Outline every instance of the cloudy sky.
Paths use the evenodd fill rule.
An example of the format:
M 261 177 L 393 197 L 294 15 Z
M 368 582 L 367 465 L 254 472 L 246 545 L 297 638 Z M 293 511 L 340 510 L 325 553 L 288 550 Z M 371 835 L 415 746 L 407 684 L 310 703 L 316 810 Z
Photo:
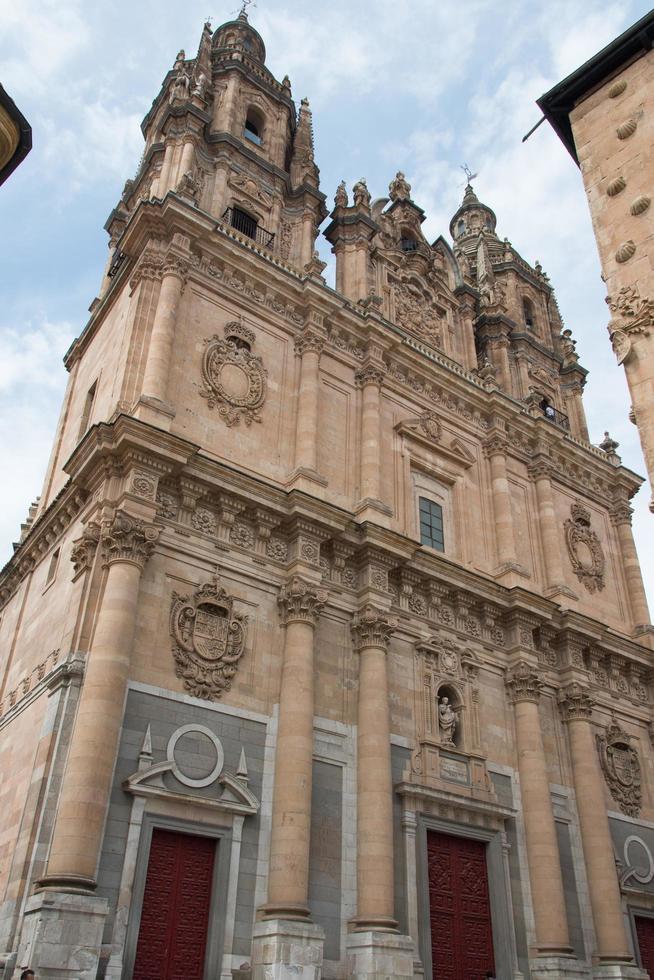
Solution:
M 463 161 L 479 172 L 474 189 L 498 214 L 498 234 L 508 237 L 528 261 L 539 259 L 556 288 L 562 316 L 577 338 L 582 363 L 591 371 L 585 399 L 592 442 L 600 442 L 606 429 L 620 442 L 624 464 L 645 473 L 636 430 L 627 419 L 629 403 L 623 372 L 615 364 L 606 333 L 607 314 L 598 260 L 580 174 L 546 123 L 523 145 L 520 139 L 540 117 L 534 100 L 649 10 L 637 0 L 543 0 L 333 0 L 321 4 L 297 0 L 258 0 L 249 17 L 266 41 L 268 65 L 279 79 L 288 72 L 296 99 L 310 97 L 323 189 L 331 200 L 338 181 L 366 177 L 373 196 L 382 196 L 396 170 L 404 170 L 413 188 L 413 198 L 427 211 L 426 236 L 444 233 L 464 191 Z M 29 504 L 39 491 L 66 379 L 61 356 L 86 322 L 88 305 L 96 294 L 107 252 L 106 219 L 128 177 L 133 176 L 143 148 L 139 126 L 180 46 L 194 55 L 203 23 L 210 14 L 214 27 L 238 13 L 238 0 L 186 1 L 0 0 L 0 55 L 4 85 L 33 126 L 34 151 L 0 190 L 0 279 L 0 449 L 7 466 L 0 487 L 0 563 L 8 558 Z M 654 519 L 647 513 L 647 487 L 637 495 L 634 528 L 650 598 L 654 606 Z

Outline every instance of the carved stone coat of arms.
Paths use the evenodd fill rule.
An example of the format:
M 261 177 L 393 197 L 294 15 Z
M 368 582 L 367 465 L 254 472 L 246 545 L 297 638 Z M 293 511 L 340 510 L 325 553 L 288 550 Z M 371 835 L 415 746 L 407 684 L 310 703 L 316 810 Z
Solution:
M 605 558 L 598 535 L 590 528 L 591 520 L 589 511 L 577 502 L 571 505 L 571 518 L 566 521 L 564 526 L 566 542 L 571 563 L 576 576 L 590 592 L 600 591 L 604 589 Z
M 182 679 L 187 690 L 193 695 L 213 701 L 222 695 L 223 691 L 229 689 L 245 647 L 246 617 L 234 611 L 233 598 L 214 581 L 201 586 L 192 596 L 181 596 L 173 591 L 170 624 L 173 654 L 176 666 L 176 675 Z
M 607 728 L 605 733 L 597 736 L 597 742 L 601 766 L 612 796 L 626 815 L 636 818 L 640 813 L 642 797 L 641 780 L 641 767 L 636 749 L 630 744 L 629 736 L 613 721 Z

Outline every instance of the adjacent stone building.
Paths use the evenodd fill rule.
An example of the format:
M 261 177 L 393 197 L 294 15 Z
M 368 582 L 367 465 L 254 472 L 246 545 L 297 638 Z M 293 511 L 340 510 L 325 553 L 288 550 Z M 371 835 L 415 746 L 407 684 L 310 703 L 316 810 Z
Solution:
M 654 92 L 654 10 L 537 101 L 581 170 L 590 208 L 610 310 L 609 333 L 618 364 L 623 364 L 632 400 L 632 415 L 639 433 L 651 485 L 654 481 L 654 229 L 651 206 L 654 178 L 654 120 L 651 109 Z M 654 512 L 654 496 L 649 505 Z
M 496 216 L 468 186 L 445 239 L 425 240 L 422 211 L 402 173 L 374 201 L 364 181 L 338 188 L 326 232 L 336 257 L 336 289 L 327 285 L 314 243 L 327 211 L 314 158 L 311 111 L 266 69 L 264 43 L 243 14 L 213 32 L 205 25 L 195 59 L 180 52 L 144 122 L 145 154 L 107 223 L 111 256 L 89 321 L 65 357 L 69 381 L 43 490 L 0 581 L 0 753 L 0 944 L 7 979 L 29 963 L 41 980 L 372 977 L 503 978 L 637 978 L 651 961 L 654 902 L 654 758 L 651 743 L 652 644 L 647 607 L 631 531 L 629 502 L 643 481 L 621 465 L 613 443 L 589 445 L 582 396 L 585 374 L 545 273 L 496 233 Z

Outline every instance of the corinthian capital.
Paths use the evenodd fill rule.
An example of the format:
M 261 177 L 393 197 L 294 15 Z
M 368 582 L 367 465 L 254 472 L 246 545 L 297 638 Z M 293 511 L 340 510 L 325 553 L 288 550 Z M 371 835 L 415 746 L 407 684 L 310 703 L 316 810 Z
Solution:
M 113 522 L 103 530 L 102 539 L 103 562 L 106 566 L 118 562 L 125 562 L 134 564 L 143 569 L 153 551 L 162 529 L 158 526 L 146 523 L 131 516 L 125 512 L 118 510 L 115 515 Z
M 370 363 L 357 370 L 355 374 L 355 381 L 360 387 L 364 387 L 369 384 L 373 384 L 379 387 L 382 386 L 386 372 L 383 367 L 374 363 Z
M 384 611 L 372 606 L 367 606 L 354 617 L 351 627 L 354 649 L 360 651 L 367 647 L 378 647 L 387 650 L 393 627 Z
M 485 456 L 490 458 L 496 455 L 505 455 L 508 447 L 508 441 L 505 433 L 495 432 L 488 436 L 483 443 L 483 451 Z
M 612 523 L 616 526 L 623 524 L 631 525 L 633 510 L 626 500 L 619 500 L 612 505 L 609 512 Z
M 537 703 L 540 698 L 542 683 L 536 670 L 526 661 L 519 661 L 510 671 L 505 679 L 505 683 L 509 699 L 513 704 L 524 701 L 531 701 Z
M 574 682 L 559 692 L 558 700 L 563 721 L 568 722 L 576 720 L 590 720 L 595 701 L 587 688 L 576 682 Z
M 325 338 L 318 332 L 312 330 L 308 330 L 296 337 L 294 346 L 296 354 L 300 356 L 312 352 L 320 355 L 325 345 Z
M 323 608 L 327 598 L 326 591 L 320 589 L 312 583 L 308 583 L 299 577 L 294 577 L 288 584 L 282 587 L 278 600 L 282 621 L 284 625 L 294 622 L 305 622 L 315 626 L 320 613 Z
M 165 276 L 176 276 L 184 287 L 190 268 L 190 262 L 185 258 L 174 253 L 168 253 L 163 262 L 162 274 Z
M 528 465 L 528 472 L 530 479 L 537 480 L 546 477 L 551 479 L 553 468 L 552 461 L 546 455 L 537 455 L 531 459 Z

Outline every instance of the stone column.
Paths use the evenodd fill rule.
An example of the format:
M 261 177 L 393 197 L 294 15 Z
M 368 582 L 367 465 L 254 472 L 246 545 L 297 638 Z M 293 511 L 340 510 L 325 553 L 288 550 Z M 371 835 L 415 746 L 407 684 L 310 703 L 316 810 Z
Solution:
M 187 138 L 183 144 L 179 168 L 178 169 L 177 179 L 176 183 L 178 183 L 182 176 L 186 173 L 194 170 L 195 145 L 192 138 Z
M 551 463 L 545 455 L 539 455 L 533 459 L 529 466 L 529 476 L 535 482 L 539 524 L 544 558 L 546 595 L 569 591 L 565 587 L 560 543 L 562 539 L 563 531 L 556 518 L 551 480 Z
M 410 937 L 398 934 L 394 911 L 393 789 L 392 783 L 387 651 L 392 628 L 384 611 L 368 604 L 355 618 L 352 625 L 353 646 L 359 655 L 359 685 L 357 731 L 357 913 L 353 922 L 354 930 L 347 938 L 349 975 L 364 980 L 392 977 L 396 980 L 412 980 L 414 973 L 414 942 Z
M 169 139 L 165 144 L 163 161 L 156 188 L 152 192 L 153 197 L 163 198 L 170 187 L 170 179 L 172 166 L 175 153 L 176 145 L 175 140 Z
M 394 871 L 392 806 L 393 792 L 392 785 L 387 663 L 387 651 L 392 628 L 384 613 L 369 605 L 353 620 L 352 631 L 354 648 L 359 655 L 359 683 L 357 733 L 357 907 L 356 930 L 395 930 L 397 923 L 394 918 Z
M 650 616 L 638 558 L 631 528 L 632 509 L 626 500 L 618 501 L 611 507 L 610 516 L 618 536 L 628 598 L 631 607 L 632 621 L 635 628 L 642 627 L 650 623 Z
M 493 433 L 484 442 L 484 452 L 490 462 L 494 521 L 496 534 L 499 572 L 514 569 L 517 565 L 515 542 L 513 524 L 512 509 L 506 465 L 506 440 L 501 433 Z
M 543 957 L 558 957 L 571 954 L 568 932 L 564 893 L 554 818 L 552 809 L 545 754 L 540 726 L 538 706 L 540 698 L 541 682 L 534 667 L 526 661 L 519 661 L 512 669 L 506 679 L 508 697 L 514 705 L 519 776 L 535 924 L 537 955 Z
M 462 308 L 461 313 L 466 361 L 466 366 L 470 372 L 478 369 L 478 361 L 475 342 L 474 323 L 475 310 L 474 305 L 467 304 Z
M 303 215 L 302 224 L 301 244 L 300 265 L 302 269 L 311 261 L 313 253 L 314 244 L 316 237 L 316 217 L 312 210 L 306 210 Z
M 563 393 L 570 418 L 571 428 L 573 436 L 585 442 L 589 442 L 589 436 L 582 396 L 583 388 L 581 382 L 573 382 L 563 388 Z
M 295 459 L 296 472 L 305 471 L 312 475 L 317 473 L 318 420 L 319 412 L 319 368 L 321 352 L 324 346 L 324 339 L 317 333 L 310 331 L 296 338 L 295 351 L 301 358 L 300 383 L 299 389 L 297 415 Z
M 383 367 L 371 362 L 356 372 L 355 379 L 362 391 L 361 429 L 360 444 L 360 497 L 362 502 L 380 502 L 381 489 L 381 399 L 380 392 L 384 377 Z
M 97 866 L 122 722 L 126 687 L 129 674 L 142 571 L 154 548 L 160 532 L 159 528 L 118 511 L 112 523 L 104 529 L 102 537 L 104 560 L 108 570 L 87 667 L 63 782 L 46 875 L 40 884 L 64 890 L 95 889 Z
M 491 354 L 491 360 L 498 370 L 500 387 L 507 393 L 511 393 L 512 388 L 509 359 L 508 355 L 509 343 L 509 338 L 503 335 L 491 339 L 488 346 Z
M 312 585 L 297 577 L 281 590 L 279 602 L 285 633 L 275 764 L 275 773 L 267 905 L 262 909 L 266 918 L 309 919 L 308 892 L 312 779 L 314 699 L 314 628 L 327 595 Z
M 591 725 L 593 699 L 583 685 L 574 682 L 560 692 L 559 699 L 563 720 L 567 725 L 575 793 L 597 945 L 597 954 L 601 964 L 633 962 L 624 926 L 621 898 L 605 801 L 603 779 L 600 768 L 595 738 Z
M 177 256 L 169 255 L 164 262 L 160 291 L 151 332 L 143 382 L 143 397 L 167 406 L 166 400 L 177 312 L 188 268 L 186 261 Z

